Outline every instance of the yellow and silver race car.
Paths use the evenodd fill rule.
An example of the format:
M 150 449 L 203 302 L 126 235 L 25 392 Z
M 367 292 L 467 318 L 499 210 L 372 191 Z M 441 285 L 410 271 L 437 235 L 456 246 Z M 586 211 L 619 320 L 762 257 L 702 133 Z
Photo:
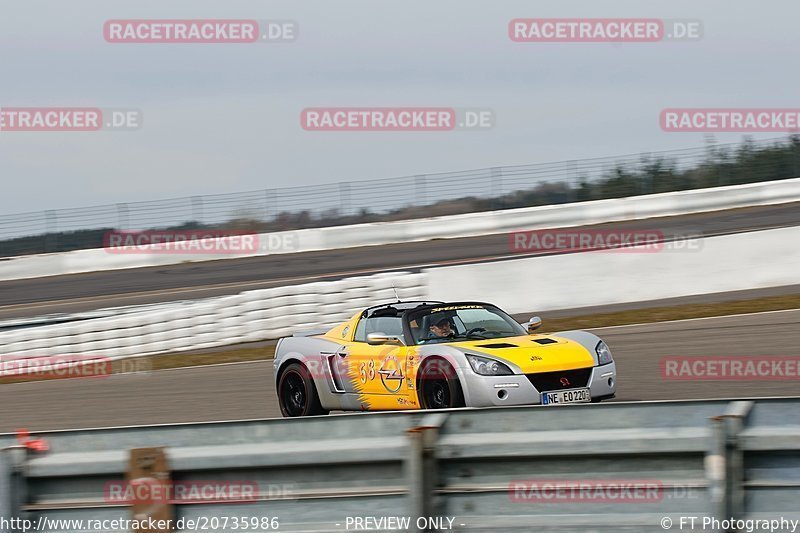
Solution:
M 610 350 L 600 338 L 586 331 L 570 331 L 553 334 L 536 334 L 542 322 L 537 316 L 522 325 L 494 305 L 477 302 L 416 302 L 383 304 L 360 311 L 349 320 L 327 331 L 299 334 L 278 340 L 274 362 L 276 388 L 281 412 L 288 417 L 326 414 L 330 411 L 421 409 L 541 404 L 549 405 L 594 402 L 614 397 L 616 389 L 616 369 Z

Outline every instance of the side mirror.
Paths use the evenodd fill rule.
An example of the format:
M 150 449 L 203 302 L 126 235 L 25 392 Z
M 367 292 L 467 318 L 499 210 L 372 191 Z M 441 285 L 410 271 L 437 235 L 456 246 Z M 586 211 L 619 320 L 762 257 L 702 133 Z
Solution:
M 395 335 L 390 335 L 380 332 L 375 332 L 367 335 L 367 343 L 370 345 L 380 345 L 389 344 L 404 345 L 403 340 L 399 337 Z
M 531 334 L 536 330 L 541 327 L 542 323 L 542 319 L 537 316 L 532 316 L 527 323 L 522 324 L 523 327 L 525 327 L 528 333 Z

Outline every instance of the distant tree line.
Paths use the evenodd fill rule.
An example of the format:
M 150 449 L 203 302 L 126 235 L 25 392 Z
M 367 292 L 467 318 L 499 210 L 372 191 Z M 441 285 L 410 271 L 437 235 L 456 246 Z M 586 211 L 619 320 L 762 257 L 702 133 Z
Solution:
M 422 206 L 408 206 L 377 214 L 365 208 L 354 214 L 342 214 L 339 210 L 282 212 L 268 221 L 245 216 L 234 218 L 223 224 L 205 225 L 195 222 L 187 222 L 182 225 L 150 229 L 167 230 L 210 229 L 234 229 L 258 232 L 268 232 L 416 218 L 577 202 L 786 179 L 800 176 L 800 136 L 791 136 L 787 142 L 766 146 L 758 146 L 746 139 L 736 150 L 725 150 L 710 146 L 703 161 L 688 168 L 679 168 L 676 162 L 666 157 L 645 157 L 634 167 L 619 165 L 607 171 L 600 178 L 578 177 L 574 184 L 558 182 L 543 182 L 526 189 L 492 197 L 467 197 L 445 200 Z M 115 228 L 101 228 L 88 230 L 55 232 L 0 241 L 0 257 L 103 247 L 104 235 Z

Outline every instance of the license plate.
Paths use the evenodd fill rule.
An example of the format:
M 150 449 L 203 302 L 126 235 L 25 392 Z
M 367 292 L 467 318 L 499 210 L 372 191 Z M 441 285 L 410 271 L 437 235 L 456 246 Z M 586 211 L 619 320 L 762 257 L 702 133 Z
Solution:
M 580 403 L 584 403 L 591 402 L 590 388 L 581 388 L 579 389 L 574 389 L 542 393 L 541 402 L 544 405 L 554 405 Z

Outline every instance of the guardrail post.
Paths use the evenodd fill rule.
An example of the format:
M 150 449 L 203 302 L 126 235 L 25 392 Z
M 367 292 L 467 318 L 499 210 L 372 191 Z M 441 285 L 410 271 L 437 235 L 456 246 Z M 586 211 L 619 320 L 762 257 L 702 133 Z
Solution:
M 735 401 L 730 404 L 725 416 L 727 442 L 726 440 L 726 472 L 728 499 L 727 517 L 742 518 L 745 514 L 744 510 L 745 502 L 744 479 L 744 455 L 740 445 L 740 434 L 744 427 L 746 419 L 754 405 L 753 401 Z
M 706 475 L 709 480 L 709 486 L 712 505 L 713 516 L 720 521 L 731 518 L 740 518 L 745 515 L 744 470 L 744 462 L 743 453 L 739 444 L 739 436 L 744 426 L 745 420 L 753 406 L 753 401 L 737 401 L 729 404 L 728 409 L 724 415 L 712 417 L 712 449 L 706 457 Z
M 711 516 L 721 520 L 725 518 L 728 505 L 728 496 L 726 475 L 727 469 L 726 464 L 726 444 L 727 440 L 726 427 L 724 416 L 716 416 L 711 418 L 712 432 L 712 440 L 711 449 L 705 458 L 705 470 L 709 485 L 710 500 L 712 505 Z M 720 531 L 718 528 L 711 531 Z
M 3 519 L 7 520 L 18 515 L 14 509 L 13 500 L 13 493 L 11 488 L 12 482 L 12 471 L 10 453 L 0 452 L 0 527 L 5 526 L 2 523 Z
M 10 533 L 22 531 L 21 524 L 17 523 L 22 517 L 22 505 L 27 499 L 24 473 L 26 450 L 24 446 L 12 446 L 0 449 L 0 519 L 1 529 Z M 2 523 L 4 518 L 7 523 Z
M 417 528 L 417 518 L 422 517 L 431 517 L 436 516 L 434 501 L 434 492 L 438 482 L 438 465 L 435 451 L 440 429 L 448 415 L 444 413 L 428 414 L 422 420 L 419 426 L 406 430 L 409 438 L 409 449 L 406 464 L 409 496 L 409 507 L 412 523 L 410 531 L 421 532 L 426 531 Z

